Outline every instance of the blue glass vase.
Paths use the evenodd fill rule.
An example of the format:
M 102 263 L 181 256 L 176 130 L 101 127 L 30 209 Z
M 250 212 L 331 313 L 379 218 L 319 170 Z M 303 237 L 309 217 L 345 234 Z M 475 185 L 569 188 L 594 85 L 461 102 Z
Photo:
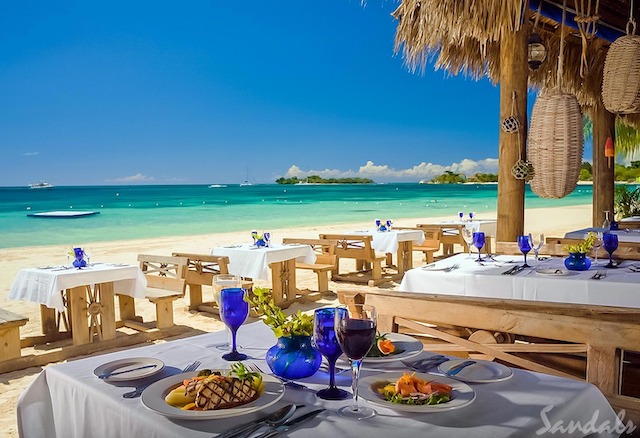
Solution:
M 570 270 L 577 271 L 581 271 L 588 270 L 591 265 L 591 261 L 586 255 L 586 253 L 570 253 L 568 258 L 565 259 L 564 263 L 566 268 Z
M 257 239 L 255 243 L 257 247 L 265 247 L 266 245 L 266 244 L 265 240 L 260 238 L 261 239 Z
M 316 373 L 321 365 L 322 357 L 320 353 L 313 347 L 310 336 L 292 336 L 290 337 L 280 337 L 275 345 L 268 350 L 266 356 L 266 361 L 273 373 L 281 377 L 288 379 L 298 379 L 308 377 Z

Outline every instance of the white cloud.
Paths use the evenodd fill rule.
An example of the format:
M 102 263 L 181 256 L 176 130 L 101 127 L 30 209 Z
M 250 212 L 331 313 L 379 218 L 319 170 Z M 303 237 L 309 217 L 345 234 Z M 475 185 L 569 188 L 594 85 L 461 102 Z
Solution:
M 306 171 L 296 165 L 292 165 L 288 170 L 284 176 L 287 177 L 293 177 L 304 178 L 311 175 L 316 175 L 326 178 L 358 177 L 369 178 L 378 181 L 384 180 L 391 181 L 415 181 L 425 179 L 431 179 L 443 173 L 448 170 L 468 176 L 472 176 L 476 173 L 497 173 L 498 169 L 498 160 L 494 158 L 487 158 L 482 160 L 476 161 L 469 159 L 464 159 L 457 163 L 453 163 L 449 165 L 443 165 L 423 162 L 407 169 L 395 169 L 387 165 L 378 165 L 371 161 L 367 161 L 365 165 L 361 166 L 355 171 L 351 169 L 345 171 L 338 169 L 310 170 Z
M 147 176 L 141 173 L 137 173 L 137 174 L 129 176 L 118 178 L 109 181 L 116 182 L 147 182 L 155 180 L 152 176 Z
M 39 155 L 39 152 L 35 151 L 37 152 L 26 152 L 21 155 L 25 156 L 34 156 Z

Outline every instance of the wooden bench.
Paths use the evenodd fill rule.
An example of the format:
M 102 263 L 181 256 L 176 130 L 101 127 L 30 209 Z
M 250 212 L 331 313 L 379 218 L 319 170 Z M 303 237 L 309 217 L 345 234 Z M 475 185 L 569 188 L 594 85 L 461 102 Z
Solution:
M 337 258 L 335 254 L 335 241 L 323 239 L 283 238 L 283 244 L 298 244 L 309 245 L 314 251 L 316 255 L 316 261 L 312 264 L 300 262 L 296 261 L 295 268 L 303 270 L 309 270 L 313 272 L 317 275 L 318 283 L 318 290 L 309 292 L 301 291 L 302 295 L 309 299 L 319 299 L 322 294 L 333 293 L 329 288 L 329 279 L 332 274 L 337 268 Z
M 185 282 L 189 290 L 189 310 L 196 310 L 216 314 L 220 313 L 216 301 L 203 302 L 203 297 L 202 286 L 212 286 L 213 278 L 215 275 L 228 274 L 229 257 L 224 256 L 188 253 L 173 253 L 172 257 L 186 257 L 188 261 L 185 276 Z M 242 286 L 250 292 L 253 287 L 253 282 L 249 280 L 244 280 Z
M 0 361 L 5 361 L 21 357 L 21 352 L 20 327 L 25 325 L 29 319 L 4 309 L 0 309 Z
M 419 244 L 412 244 L 412 251 L 422 252 L 424 255 L 424 261 L 428 264 L 434 262 L 434 254 L 440 250 L 442 231 L 439 227 L 428 225 L 419 225 L 416 227 L 394 227 L 394 230 L 419 230 L 423 232 L 425 239 L 423 243 Z
M 496 254 L 515 255 L 522 255 L 517 242 L 496 242 Z M 562 245 L 554 243 L 545 243 L 541 248 L 539 252 L 540 255 L 559 256 L 566 256 L 567 252 L 564 250 Z M 530 254 L 534 252 L 531 250 Z
M 156 329 L 162 329 L 174 326 L 173 302 L 184 295 L 186 284 L 185 277 L 188 261 L 187 257 L 176 257 L 139 254 L 138 259 L 140 267 L 147 281 L 147 288 L 145 292 L 145 297 L 156 306 Z M 135 303 L 132 297 L 124 295 L 118 295 L 120 307 L 120 315 L 125 326 L 142 331 L 150 330 L 149 326 L 143 324 L 141 318 L 135 316 Z
M 345 281 L 357 283 L 364 283 L 370 286 L 374 286 L 397 279 L 397 275 L 383 274 L 382 267 L 382 261 L 386 261 L 386 256 L 377 256 L 372 246 L 372 236 L 368 235 L 334 234 L 321 234 L 319 239 L 324 240 L 336 241 L 335 245 L 336 267 L 332 277 L 333 281 Z M 345 274 L 340 274 L 339 269 L 340 260 L 346 258 L 356 260 L 356 271 Z

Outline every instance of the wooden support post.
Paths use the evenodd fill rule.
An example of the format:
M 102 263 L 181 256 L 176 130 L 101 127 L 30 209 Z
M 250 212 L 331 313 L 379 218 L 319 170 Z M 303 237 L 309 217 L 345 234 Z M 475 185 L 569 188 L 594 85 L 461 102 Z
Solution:
M 593 174 L 593 206 L 592 215 L 594 227 L 601 227 L 605 217 L 605 211 L 610 211 L 610 220 L 613 220 L 614 192 L 614 173 L 615 157 L 611 158 L 604 157 L 605 143 L 608 137 L 611 137 L 615 145 L 615 115 L 607 111 L 600 100 L 597 105 L 592 109 L 591 114 L 593 130 L 592 134 L 593 146 L 593 161 L 592 166 Z
M 202 285 L 198 284 L 188 283 L 189 291 L 189 310 L 198 310 L 200 306 L 203 302 L 202 289 Z
M 106 282 L 108 283 L 97 284 L 94 286 L 95 290 L 95 296 L 99 298 L 99 302 L 101 310 L 100 315 L 100 322 L 102 330 L 102 339 L 105 340 L 115 339 L 116 335 L 115 308 L 115 302 L 113 282 Z
M 617 355 L 615 347 L 607 346 L 603 347 L 587 345 L 587 361 L 586 380 L 595 385 L 606 395 L 614 395 L 618 393 L 617 388 L 617 383 L 619 380 L 619 374 L 618 372 L 620 359 Z
M 530 26 L 525 23 L 517 33 L 507 32 L 503 34 L 500 44 L 500 121 L 512 115 L 512 98 L 514 91 L 516 95 L 515 112 L 521 127 L 518 133 L 506 133 L 496 125 L 499 130 L 499 159 L 497 217 L 497 241 L 516 241 L 517 236 L 523 234 L 524 226 L 524 180 L 518 180 L 511 173 L 512 166 L 521 158 L 520 148 L 524 152 L 527 130 L 527 100 L 528 84 L 527 41 Z
M 48 307 L 41 303 L 40 309 L 42 332 L 45 335 L 55 335 L 59 332 L 59 328 L 56 321 L 56 310 Z
M 72 288 L 67 290 L 67 305 L 70 317 L 72 328 L 73 345 L 80 345 L 89 343 L 90 339 L 87 312 L 86 286 Z

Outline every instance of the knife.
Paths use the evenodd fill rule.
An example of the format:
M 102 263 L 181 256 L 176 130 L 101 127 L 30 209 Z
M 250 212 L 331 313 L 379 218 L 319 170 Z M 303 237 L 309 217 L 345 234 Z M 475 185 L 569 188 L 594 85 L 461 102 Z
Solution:
M 288 421 L 284 424 L 268 431 L 262 434 L 257 436 L 256 438 L 269 438 L 274 436 L 282 432 L 288 431 L 291 427 L 310 419 L 314 418 L 326 409 L 318 409 L 305 414 L 300 416 L 294 419 Z
M 146 365 L 122 371 L 107 373 L 100 374 L 98 377 L 101 379 L 106 379 L 111 377 L 114 376 L 127 373 L 144 369 L 156 367 L 158 365 L 154 364 L 148 364 L 150 365 Z
M 469 366 L 477 363 L 476 361 L 470 360 L 466 361 L 454 366 L 447 371 L 445 373 L 446 376 L 454 376 L 458 374 L 461 370 Z

